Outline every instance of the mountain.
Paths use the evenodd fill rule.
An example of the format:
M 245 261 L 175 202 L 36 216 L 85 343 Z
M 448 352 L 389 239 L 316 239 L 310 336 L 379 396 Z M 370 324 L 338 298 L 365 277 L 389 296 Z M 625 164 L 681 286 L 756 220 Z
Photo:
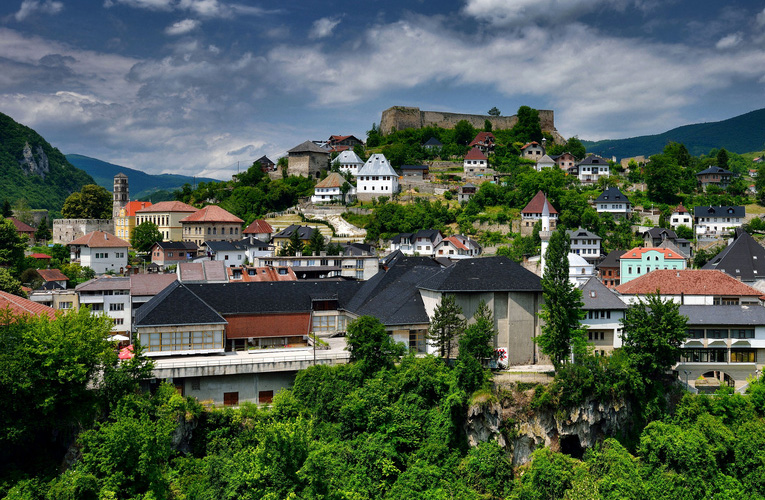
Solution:
M 66 198 L 72 193 L 80 190 L 83 185 L 95 183 L 93 178 L 85 172 L 73 166 L 59 150 L 51 145 L 33 129 L 18 123 L 5 114 L 0 113 L 0 203 L 6 200 L 12 203 L 24 198 L 32 209 L 45 208 L 55 213 L 60 211 Z
M 172 191 L 180 188 L 186 183 L 192 184 L 200 182 L 220 181 L 217 179 L 170 174 L 151 175 L 142 171 L 117 165 L 93 158 L 76 154 L 69 154 L 65 156 L 69 162 L 85 171 L 94 178 L 96 183 L 112 192 L 114 183 L 114 176 L 121 172 L 128 176 L 129 188 L 129 193 L 131 200 L 148 199 L 149 195 L 158 191 Z
M 614 156 L 621 158 L 643 155 L 648 156 L 660 153 L 668 142 L 676 142 L 684 144 L 691 154 L 695 156 L 708 153 L 714 148 L 722 148 L 739 154 L 763 150 L 765 146 L 765 109 L 761 109 L 722 121 L 681 126 L 661 134 L 614 140 L 592 141 L 582 141 L 588 152 L 594 153 L 607 158 Z

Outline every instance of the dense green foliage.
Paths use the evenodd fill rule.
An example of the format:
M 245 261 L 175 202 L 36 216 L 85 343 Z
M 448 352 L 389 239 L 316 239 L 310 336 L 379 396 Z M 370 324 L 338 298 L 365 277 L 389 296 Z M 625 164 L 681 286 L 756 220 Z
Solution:
M 67 196 L 89 183 L 93 183 L 93 179 L 85 172 L 71 165 L 62 153 L 33 130 L 16 122 L 7 115 L 0 113 L 0 191 L 5 199 L 12 204 L 22 198 L 33 208 L 42 208 L 50 210 L 55 214 L 59 212 Z M 34 160 L 39 165 L 44 164 L 44 160 L 40 152 L 47 158 L 48 170 L 44 175 L 26 172 L 20 163 L 24 158 L 24 149 L 28 144 Z
M 450 360 L 453 348 L 455 347 L 459 337 L 464 331 L 466 326 L 466 322 L 462 316 L 463 312 L 456 302 L 455 295 L 444 294 L 435 309 L 433 314 L 428 333 L 426 338 L 440 356 Z
M 149 200 L 155 203 L 159 201 L 172 200 L 171 192 L 181 188 L 185 184 L 195 184 L 199 182 L 217 182 L 216 179 L 204 177 L 193 177 L 185 175 L 167 174 L 152 175 L 140 170 L 124 167 L 86 156 L 75 154 L 67 154 L 66 159 L 74 166 L 86 172 L 94 179 L 96 184 L 105 188 L 110 191 L 113 189 L 114 177 L 121 172 L 128 176 L 131 200 Z M 163 190 L 169 197 L 161 199 Z
M 703 154 L 715 148 L 724 148 L 729 152 L 742 153 L 761 150 L 763 146 L 762 135 L 762 124 L 765 119 L 765 109 L 761 109 L 718 122 L 688 125 L 676 128 L 661 134 L 614 140 L 593 141 L 582 141 L 589 151 L 608 158 L 612 156 L 623 157 L 630 157 L 640 155 L 649 155 L 659 153 L 670 142 L 684 143 L 692 155 L 698 155 Z
M 261 169 L 259 163 L 254 163 L 251 167 L 237 175 L 230 181 L 220 182 L 200 182 L 194 190 L 191 185 L 186 184 L 179 190 L 175 192 L 175 198 L 182 202 L 198 206 L 206 204 L 215 203 L 243 220 L 246 225 L 270 212 L 276 212 L 284 210 L 295 205 L 300 197 L 310 196 L 313 192 L 314 186 L 314 181 L 308 178 L 296 176 L 289 176 L 283 179 L 271 180 Z
M 156 224 L 149 221 L 145 221 L 135 227 L 132 232 L 130 238 L 130 244 L 132 248 L 139 252 L 148 252 L 155 243 L 163 241 L 163 237 Z
M 73 193 L 67 197 L 61 209 L 62 216 L 66 218 L 112 219 L 113 203 L 112 194 L 102 187 L 95 184 L 87 184 L 78 192 Z

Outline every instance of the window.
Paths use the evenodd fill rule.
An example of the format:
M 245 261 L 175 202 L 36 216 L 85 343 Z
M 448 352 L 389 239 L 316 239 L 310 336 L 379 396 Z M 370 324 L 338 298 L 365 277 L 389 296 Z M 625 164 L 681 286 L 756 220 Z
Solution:
M 124 303 L 113 303 L 109 305 L 109 310 L 112 311 L 123 311 L 124 309 Z
M 69 301 L 67 302 L 60 302 L 59 305 L 59 309 L 72 309 L 73 305 L 73 302 Z
M 734 338 L 744 339 L 749 338 L 754 338 L 754 329 L 735 329 L 731 331 L 731 337 Z
M 274 393 L 273 389 L 268 391 L 259 391 L 258 396 L 258 403 L 261 404 L 271 404 L 273 400 Z
M 239 392 L 224 392 L 223 397 L 225 407 L 226 406 L 237 406 L 239 403 Z
M 122 318 L 115 318 L 112 320 L 115 326 L 118 325 L 123 325 L 124 321 L 124 319 Z
M 731 363 L 756 363 L 756 351 L 752 349 L 735 349 L 731 351 Z

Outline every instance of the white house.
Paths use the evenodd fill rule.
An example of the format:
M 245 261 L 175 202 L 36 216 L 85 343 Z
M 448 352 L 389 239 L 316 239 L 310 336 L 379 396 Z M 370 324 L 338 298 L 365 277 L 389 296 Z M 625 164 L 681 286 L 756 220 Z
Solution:
M 551 168 L 556 167 L 556 161 L 548 155 L 546 154 L 537 160 L 535 167 L 536 171 L 540 171 L 544 168 Z
M 693 223 L 692 218 L 690 214 L 686 208 L 681 204 L 676 207 L 671 215 L 670 221 L 670 225 L 673 230 L 675 230 L 682 225 L 692 229 Z
M 101 231 L 94 231 L 69 243 L 70 251 L 70 256 L 72 263 L 78 263 L 83 267 L 89 267 L 97 274 L 103 274 L 107 272 L 123 273 L 128 263 L 128 253 L 129 243 L 111 234 Z
M 596 354 L 606 354 L 622 346 L 622 326 L 620 322 L 628 306 L 620 299 L 618 295 L 609 289 L 597 279 L 592 277 L 581 284 L 583 308 L 586 316 L 579 322 L 586 328 L 588 342 L 592 345 Z
M 570 252 L 574 254 L 579 255 L 589 262 L 592 262 L 600 259 L 601 249 L 601 237 L 593 233 L 582 228 L 577 228 L 579 229 L 566 231 L 570 239 Z
M 96 314 L 104 313 L 113 321 L 112 333 L 124 333 L 131 331 L 131 319 L 132 313 L 130 292 L 131 288 L 131 277 L 116 277 L 102 276 L 78 285 L 75 289 L 79 297 L 80 307 L 88 307 Z
M 443 239 L 434 246 L 434 257 L 439 258 L 444 257 L 450 259 L 460 259 L 476 257 L 482 252 L 482 247 L 475 241 L 461 234 L 448 237 Z
M 570 252 L 567 256 L 569 267 L 569 281 L 576 285 L 586 281 L 595 275 L 594 265 L 586 260 L 581 256 Z
M 596 209 L 598 213 L 609 213 L 615 216 L 621 216 L 626 217 L 630 215 L 631 211 L 631 205 L 627 197 L 616 187 L 610 187 L 603 192 L 595 201 Z
M 473 147 L 466 155 L 464 158 L 463 166 L 465 174 L 474 176 L 485 174 L 488 167 L 488 157 L 477 147 Z
M 694 208 L 695 232 L 697 236 L 717 236 L 735 229 L 743 224 L 745 215 L 745 206 L 698 206 Z
M 411 256 L 416 255 L 433 257 L 436 246 L 443 240 L 443 236 L 440 231 L 432 229 L 424 229 L 414 233 L 401 233 L 395 236 L 391 241 L 389 251 L 392 252 L 399 250 L 405 255 Z
M 317 183 L 314 194 L 311 198 L 311 203 L 322 203 L 343 202 L 342 186 L 347 182 L 343 176 L 336 172 L 330 172 L 326 178 Z M 345 198 L 351 198 L 355 196 L 355 189 L 351 186 Z
M 342 172 L 350 172 L 354 177 L 357 176 L 358 172 L 364 164 L 360 157 L 356 153 L 351 150 L 345 150 L 340 153 L 332 162 L 333 165 L 337 165 L 341 173 Z
M 364 200 L 369 200 L 381 196 L 386 196 L 390 197 L 399 191 L 399 178 L 397 173 L 392 167 L 386 157 L 382 154 L 373 154 L 367 161 L 359 171 L 357 177 L 357 198 Z
M 610 175 L 610 167 L 607 160 L 597 155 L 588 156 L 578 164 L 578 177 L 581 183 L 596 183 L 600 177 Z
M 536 161 L 546 154 L 545 141 L 543 138 L 543 144 L 541 145 L 535 141 L 525 144 L 521 149 L 521 156 L 522 158 Z

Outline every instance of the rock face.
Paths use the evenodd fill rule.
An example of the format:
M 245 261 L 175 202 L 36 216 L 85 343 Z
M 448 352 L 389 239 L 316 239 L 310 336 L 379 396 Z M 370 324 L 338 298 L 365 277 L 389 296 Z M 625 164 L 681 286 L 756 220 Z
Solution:
M 49 160 L 43 149 L 40 145 L 37 145 L 33 153 L 32 148 L 28 142 L 24 146 L 22 154 L 23 158 L 19 163 L 25 175 L 36 175 L 45 179 L 46 174 L 50 172 Z
M 623 403 L 607 404 L 591 399 L 561 415 L 561 411 L 542 410 L 519 412 L 511 408 L 503 408 L 498 403 L 473 405 L 469 408 L 466 428 L 469 444 L 473 446 L 486 441 L 495 440 L 502 446 L 507 447 L 514 467 L 528 462 L 534 450 L 543 446 L 580 458 L 584 450 L 607 438 L 627 429 L 632 417 L 631 407 Z M 508 427 L 509 420 L 514 421 L 514 436 L 509 438 L 503 435 L 501 429 Z

